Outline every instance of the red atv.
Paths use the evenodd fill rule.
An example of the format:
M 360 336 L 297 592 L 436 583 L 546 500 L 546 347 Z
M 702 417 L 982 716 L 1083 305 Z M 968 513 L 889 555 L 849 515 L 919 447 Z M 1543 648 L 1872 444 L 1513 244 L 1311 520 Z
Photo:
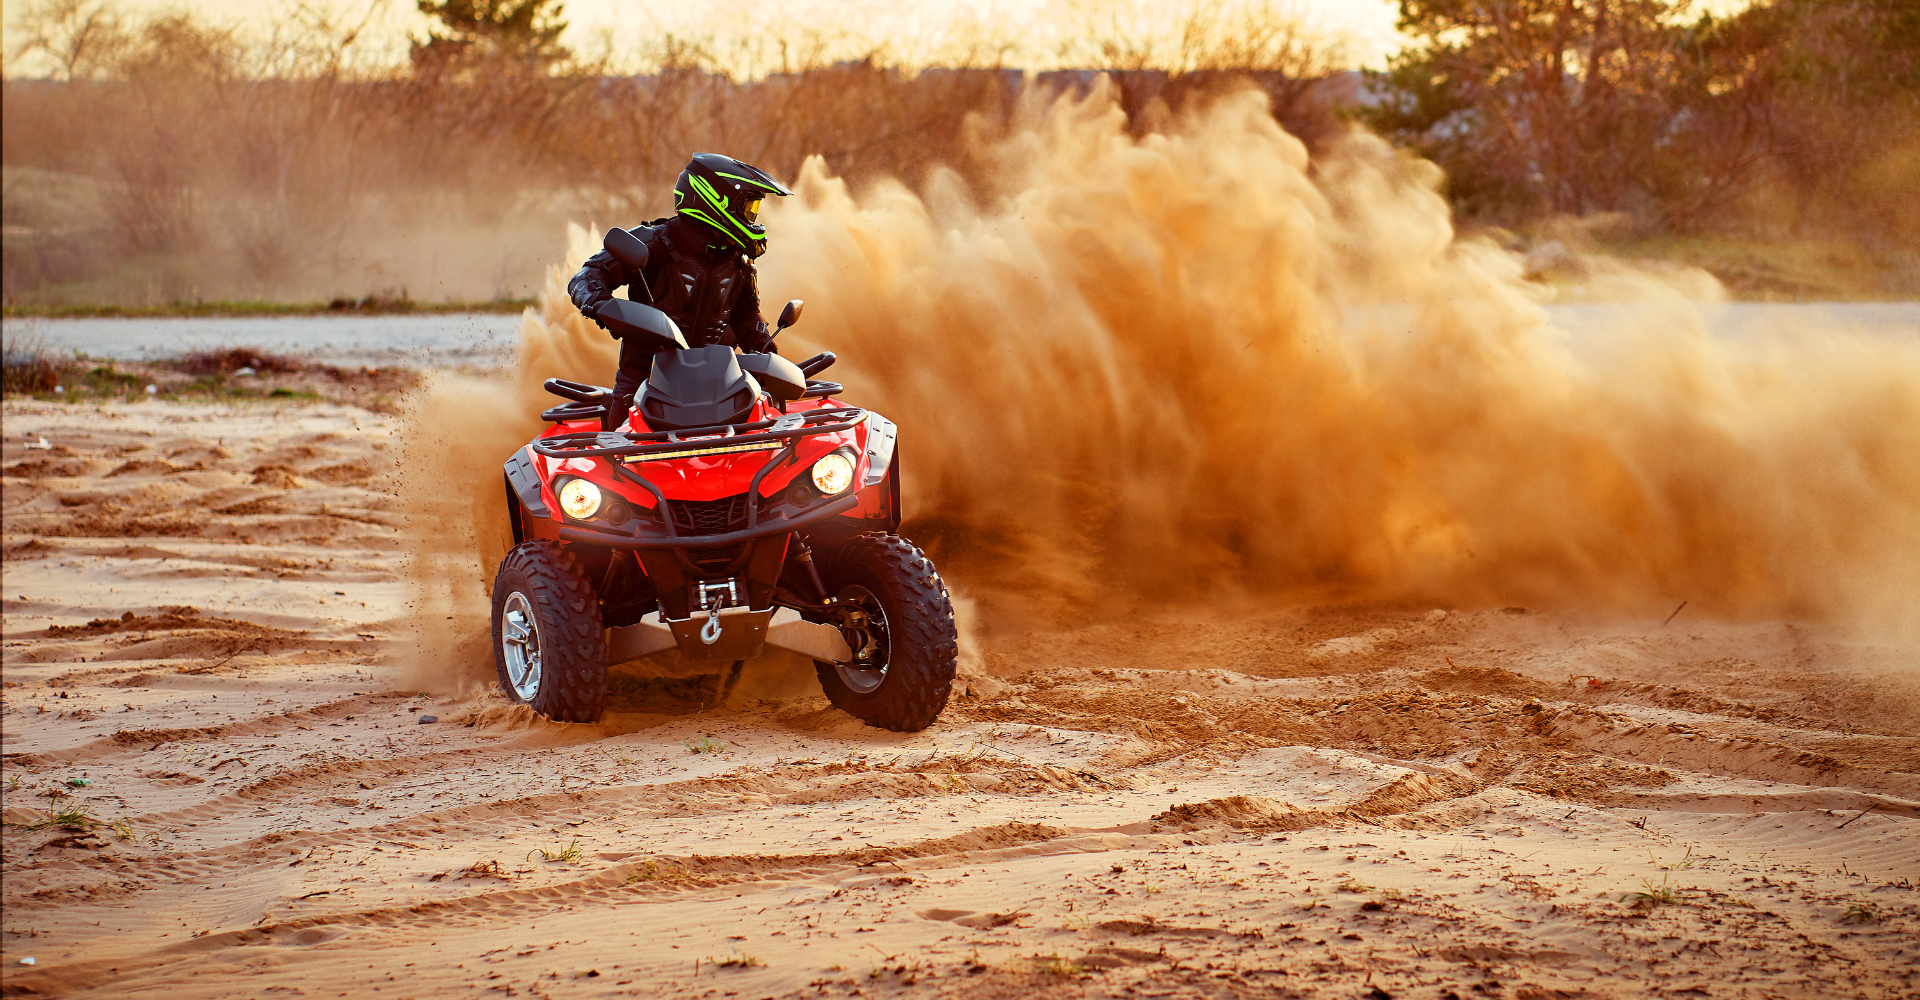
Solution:
M 810 657 L 831 703 L 872 725 L 898 731 L 920 731 L 934 722 L 949 699 L 958 645 L 951 602 L 937 570 L 921 550 L 895 533 L 901 521 L 896 425 L 878 414 L 837 402 L 841 385 L 811 378 L 836 360 L 828 351 L 797 365 L 776 354 L 738 354 L 722 345 L 690 349 L 669 317 L 648 305 L 616 298 L 596 314 L 611 333 L 676 347 L 659 353 L 630 410 L 623 413 L 605 388 L 548 378 L 545 389 L 570 401 L 541 414 L 555 425 L 505 462 L 506 495 L 515 545 L 501 562 L 493 586 L 492 635 L 500 684 L 508 697 L 558 721 L 592 722 L 602 714 L 609 666 L 665 649 L 730 670 L 728 684 L 769 644 Z M 638 273 L 647 249 L 622 229 L 608 233 L 607 248 Z M 797 321 L 803 304 L 795 299 L 781 313 L 779 331 Z

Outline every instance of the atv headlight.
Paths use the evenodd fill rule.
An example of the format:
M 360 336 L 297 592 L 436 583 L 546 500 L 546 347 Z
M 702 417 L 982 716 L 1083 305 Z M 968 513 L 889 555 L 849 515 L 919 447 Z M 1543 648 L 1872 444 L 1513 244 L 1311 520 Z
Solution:
M 836 495 L 846 490 L 852 483 L 855 467 L 853 459 L 843 452 L 837 451 L 825 456 L 814 463 L 811 471 L 812 481 L 815 486 L 823 495 L 830 496 Z
M 585 479 L 569 478 L 560 488 L 557 494 L 562 511 L 567 517 L 578 520 L 582 520 L 592 517 L 600 508 L 602 501 L 602 494 L 598 487 Z

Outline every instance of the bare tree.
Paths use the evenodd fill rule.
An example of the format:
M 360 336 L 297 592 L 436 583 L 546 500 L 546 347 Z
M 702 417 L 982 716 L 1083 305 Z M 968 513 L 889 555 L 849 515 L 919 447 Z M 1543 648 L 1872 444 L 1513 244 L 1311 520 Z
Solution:
M 129 44 L 130 39 L 117 13 L 106 0 L 42 0 L 22 5 L 15 19 L 16 29 L 22 36 L 8 56 L 10 65 L 39 55 L 58 68 L 61 78 L 68 80 L 88 79 L 110 66 Z

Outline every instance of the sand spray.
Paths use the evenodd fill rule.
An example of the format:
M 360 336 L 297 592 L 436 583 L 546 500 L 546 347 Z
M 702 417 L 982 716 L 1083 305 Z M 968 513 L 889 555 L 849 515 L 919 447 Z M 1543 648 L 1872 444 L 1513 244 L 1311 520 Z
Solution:
M 853 191 L 816 156 L 765 214 L 772 240 L 758 280 L 766 314 L 790 297 L 808 300 L 805 320 L 780 338 L 789 358 L 833 349 L 847 398 L 900 423 L 906 534 L 930 550 L 953 586 L 987 603 L 1205 600 L 1225 592 L 1278 601 L 1385 600 L 1464 607 L 1517 603 L 1659 617 L 1676 603 L 1730 620 L 1785 616 L 1912 635 L 1920 618 L 1920 344 L 1819 329 L 1732 344 L 1707 332 L 1719 289 L 1701 272 L 1657 273 L 1600 262 L 1588 293 L 1624 306 L 1581 343 L 1552 326 L 1515 253 L 1455 233 L 1437 169 L 1358 130 L 1314 162 L 1250 91 L 1173 118 L 1164 131 L 1133 137 L 1110 92 L 1098 85 L 1083 97 L 1030 94 L 1006 135 L 981 141 L 996 187 L 982 192 L 937 169 L 917 191 L 892 181 Z M 567 260 L 551 268 L 541 304 L 525 313 L 518 364 L 504 381 L 438 374 L 409 401 L 403 482 L 419 648 L 417 683 L 490 680 L 486 586 L 508 541 L 500 463 L 538 430 L 549 375 L 608 385 L 617 346 L 567 302 L 563 280 L 598 244 L 596 232 L 572 228 Z

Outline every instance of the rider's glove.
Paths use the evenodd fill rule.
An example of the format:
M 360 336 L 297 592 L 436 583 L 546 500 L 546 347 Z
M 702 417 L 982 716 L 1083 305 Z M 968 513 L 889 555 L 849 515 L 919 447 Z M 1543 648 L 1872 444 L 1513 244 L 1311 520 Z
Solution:
M 777 353 L 773 340 L 769 333 L 768 327 L 764 320 L 756 323 L 753 335 L 745 349 L 753 353 Z
M 602 329 L 607 331 L 618 340 L 618 336 L 608 329 L 605 322 L 599 314 L 605 305 L 612 300 L 610 295 L 592 303 L 581 311 Z

